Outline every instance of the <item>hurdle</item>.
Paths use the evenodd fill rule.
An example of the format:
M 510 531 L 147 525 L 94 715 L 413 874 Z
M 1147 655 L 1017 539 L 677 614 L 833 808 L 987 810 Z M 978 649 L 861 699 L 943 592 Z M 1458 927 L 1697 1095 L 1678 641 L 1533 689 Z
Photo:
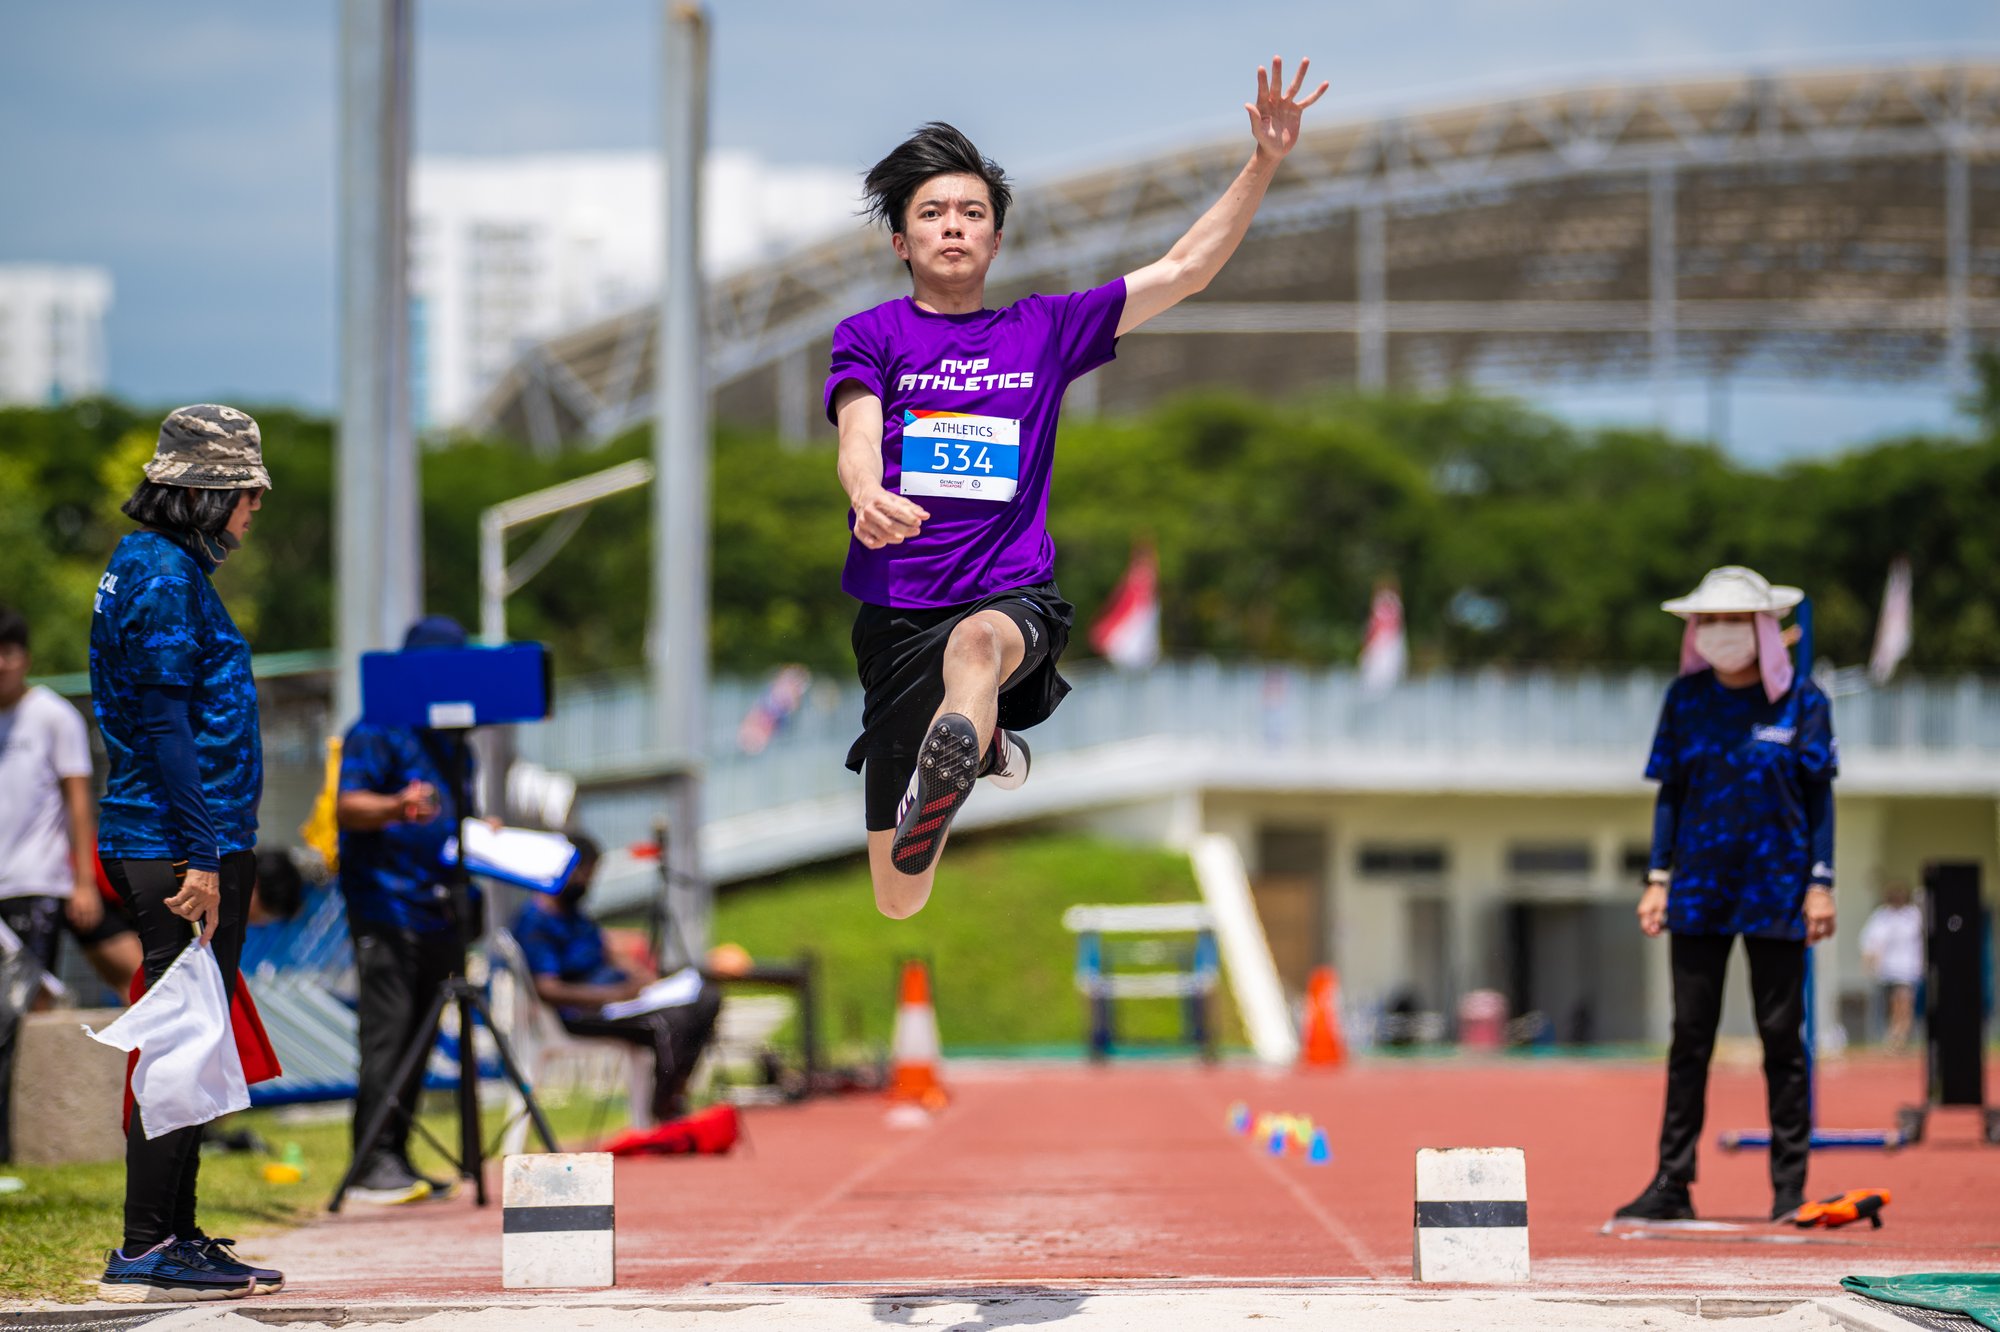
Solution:
M 1182 1001 L 1182 1045 L 1195 1047 L 1206 1061 L 1216 1059 L 1216 1038 L 1210 1012 L 1211 998 L 1219 982 L 1220 964 L 1212 914 L 1204 903 L 1072 906 L 1063 915 L 1063 927 L 1078 937 L 1075 983 L 1086 1001 L 1087 1045 L 1092 1061 L 1104 1062 L 1120 1049 L 1114 1005 L 1119 1000 L 1172 998 Z M 1123 938 L 1118 936 L 1165 934 L 1192 935 L 1184 940 Z M 1126 1043 L 1122 1048 L 1129 1051 L 1139 1047 Z

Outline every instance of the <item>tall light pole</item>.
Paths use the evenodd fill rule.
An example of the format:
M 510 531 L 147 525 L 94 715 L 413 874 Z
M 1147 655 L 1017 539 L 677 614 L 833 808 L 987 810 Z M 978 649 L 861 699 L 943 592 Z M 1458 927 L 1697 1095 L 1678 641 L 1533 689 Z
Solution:
M 668 0 L 664 8 L 663 141 L 665 196 L 665 262 L 654 387 L 655 518 L 649 655 L 652 746 L 667 769 L 666 901 L 679 919 L 667 937 L 706 942 L 710 902 L 700 856 L 700 761 L 705 739 L 708 674 L 709 418 L 699 231 L 701 174 L 706 149 L 708 20 L 703 6 L 690 0 Z
M 393 646 L 421 608 L 420 484 L 411 427 L 407 279 L 407 193 L 412 77 L 412 0 L 340 0 L 339 282 L 341 403 L 336 459 L 336 641 L 338 664 L 334 725 L 343 726 L 360 712 L 358 661 L 361 652 Z

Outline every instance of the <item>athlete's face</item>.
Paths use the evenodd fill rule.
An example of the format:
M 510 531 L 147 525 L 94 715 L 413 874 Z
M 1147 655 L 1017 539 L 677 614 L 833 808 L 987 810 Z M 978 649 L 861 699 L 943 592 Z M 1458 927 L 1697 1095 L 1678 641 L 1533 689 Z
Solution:
M 911 265 L 914 274 L 932 282 L 954 284 L 983 279 L 999 248 L 1001 236 L 993 221 L 990 192 L 980 177 L 952 173 L 927 180 L 914 193 L 905 214 L 905 227 L 891 238 L 898 257 Z

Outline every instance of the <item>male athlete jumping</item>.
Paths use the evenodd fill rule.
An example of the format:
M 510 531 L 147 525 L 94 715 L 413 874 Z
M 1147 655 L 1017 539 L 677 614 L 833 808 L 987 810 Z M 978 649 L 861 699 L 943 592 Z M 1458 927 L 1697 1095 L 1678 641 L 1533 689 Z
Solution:
M 1017 732 L 1047 718 L 1070 688 L 1056 670 L 1074 618 L 1053 580 L 1053 550 L 1044 522 L 1060 402 L 1069 383 L 1115 358 L 1116 339 L 1206 287 L 1239 245 L 1282 159 L 1297 143 L 1302 113 L 1327 91 L 1325 82 L 1301 99 L 1306 60 L 1287 88 L 1276 58 L 1257 72 L 1257 99 L 1245 104 L 1255 145 L 1252 157 L 1226 192 L 1161 259 L 1096 289 L 1060 296 L 1031 296 L 999 310 L 984 306 L 986 275 L 999 249 L 1011 192 L 1002 170 L 949 124 L 930 123 L 874 166 L 864 180 L 871 213 L 889 227 L 894 251 L 912 275 L 912 294 L 849 317 L 835 331 L 824 401 L 839 434 L 838 474 L 851 503 L 851 540 L 842 587 L 862 603 L 852 635 L 865 696 L 863 729 L 846 762 L 864 773 L 869 851 L 877 908 L 902 919 L 924 906 L 948 827 L 979 776 L 1009 790 L 1025 781 L 1030 757 Z

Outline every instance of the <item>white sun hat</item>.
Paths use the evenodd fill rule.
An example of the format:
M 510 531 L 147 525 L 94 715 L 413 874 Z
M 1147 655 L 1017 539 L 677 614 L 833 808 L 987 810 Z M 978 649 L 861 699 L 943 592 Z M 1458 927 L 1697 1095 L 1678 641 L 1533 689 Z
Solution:
M 1751 613 L 1763 612 L 1781 615 L 1795 607 L 1804 599 L 1804 592 L 1798 587 L 1772 584 L 1754 570 L 1740 566 L 1722 566 L 1709 571 L 1695 590 L 1686 596 L 1662 603 L 1662 610 L 1684 617 L 1700 614 Z

